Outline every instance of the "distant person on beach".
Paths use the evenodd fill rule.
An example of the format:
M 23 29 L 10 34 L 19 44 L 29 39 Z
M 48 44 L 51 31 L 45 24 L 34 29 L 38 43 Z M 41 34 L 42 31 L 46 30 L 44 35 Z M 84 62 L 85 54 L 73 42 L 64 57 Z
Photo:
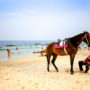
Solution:
M 79 63 L 79 68 L 82 73 L 83 69 L 82 66 L 85 65 L 86 65 L 86 69 L 84 73 L 87 73 L 89 69 L 90 63 L 90 54 L 85 60 L 81 61 L 79 61 L 78 65 Z
M 43 44 L 42 47 L 42 51 L 40 52 L 41 56 L 44 56 L 43 51 Z
M 9 60 L 10 58 L 10 49 L 7 49 L 8 57 Z
M 18 50 L 18 48 L 15 49 Z
M 81 50 L 80 46 L 79 45 L 78 50 Z
M 88 51 L 90 51 L 90 46 L 88 46 Z
M 42 46 L 42 52 L 43 50 L 43 44 Z

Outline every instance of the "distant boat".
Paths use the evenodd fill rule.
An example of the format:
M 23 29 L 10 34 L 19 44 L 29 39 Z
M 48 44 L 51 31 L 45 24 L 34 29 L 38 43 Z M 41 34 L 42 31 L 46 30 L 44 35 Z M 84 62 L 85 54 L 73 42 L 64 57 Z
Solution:
M 1 45 L 0 48 L 1 49 L 2 49 Z
M 8 46 L 17 46 L 15 45 L 5 45 Z
M 35 46 L 40 45 L 40 43 L 35 43 Z

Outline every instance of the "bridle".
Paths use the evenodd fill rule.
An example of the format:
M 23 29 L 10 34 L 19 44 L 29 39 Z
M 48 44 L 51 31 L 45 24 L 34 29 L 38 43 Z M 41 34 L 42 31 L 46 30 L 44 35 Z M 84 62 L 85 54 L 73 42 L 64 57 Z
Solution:
M 87 34 L 85 34 L 85 38 L 87 42 L 88 46 L 89 44 L 87 37 Z

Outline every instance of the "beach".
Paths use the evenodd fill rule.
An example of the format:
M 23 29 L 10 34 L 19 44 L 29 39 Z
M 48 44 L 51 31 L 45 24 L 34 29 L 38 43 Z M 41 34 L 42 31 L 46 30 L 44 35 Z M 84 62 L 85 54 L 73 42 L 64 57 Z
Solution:
M 89 55 L 90 55 L 90 51 L 87 50 L 87 49 L 83 49 L 77 52 L 74 62 L 74 75 L 71 75 L 70 72 L 70 59 L 68 55 L 66 56 L 58 56 L 57 61 L 56 59 L 56 64 L 59 70 L 59 72 L 56 72 L 56 71 L 52 65 L 51 63 L 50 66 L 50 72 L 47 72 L 47 61 L 45 56 L 42 57 L 38 55 L 39 56 L 33 56 L 21 58 L 14 59 L 8 60 L 0 61 L 0 90 L 67 90 L 90 90 L 90 69 L 89 71 L 86 75 L 86 73 L 82 73 L 79 71 L 78 62 L 79 60 L 83 60 L 84 59 Z M 86 68 L 84 67 L 83 67 L 84 69 Z

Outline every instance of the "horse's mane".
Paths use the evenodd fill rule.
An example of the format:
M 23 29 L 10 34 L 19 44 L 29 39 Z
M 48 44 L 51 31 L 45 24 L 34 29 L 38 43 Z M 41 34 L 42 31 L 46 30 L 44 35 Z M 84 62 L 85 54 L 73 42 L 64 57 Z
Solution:
M 78 43 L 77 45 L 79 39 L 83 37 L 82 36 L 87 32 L 82 32 L 84 33 L 81 33 L 70 38 L 67 39 L 73 44 L 73 46 L 77 47 Z M 76 42 L 77 40 L 77 44 Z
M 72 39 L 80 36 L 86 33 L 84 32 L 82 33 L 81 33 L 72 37 L 71 37 L 67 39 Z

